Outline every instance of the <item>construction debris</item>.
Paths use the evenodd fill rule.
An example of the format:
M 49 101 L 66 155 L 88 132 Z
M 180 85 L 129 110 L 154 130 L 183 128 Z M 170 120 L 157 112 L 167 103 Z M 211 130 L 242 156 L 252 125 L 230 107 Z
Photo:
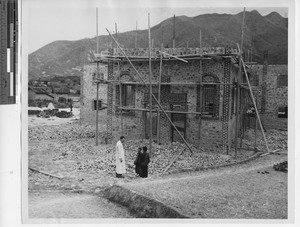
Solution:
M 53 125 L 49 126 L 45 125 L 43 126 L 29 127 L 28 132 L 29 137 L 29 141 L 35 141 L 54 140 L 67 141 L 71 140 L 75 140 L 85 138 L 94 138 L 95 136 L 95 126 L 93 125 L 86 125 L 82 126 L 76 123 L 75 123 L 70 124 L 58 125 Z M 100 133 L 99 137 L 104 139 L 105 133 L 103 132 L 104 133 Z
M 270 151 L 279 150 L 283 151 L 287 151 L 288 147 L 288 132 L 286 131 L 272 130 L 268 130 L 266 134 L 266 138 L 268 142 Z M 255 135 L 255 133 L 253 129 L 246 131 L 243 143 L 244 148 L 254 147 Z M 260 134 L 257 137 L 257 146 L 256 146 L 259 151 L 266 151 L 264 142 Z
M 60 163 L 61 161 L 71 163 L 73 171 L 93 172 L 97 173 L 100 172 L 104 172 L 108 174 L 113 174 L 115 171 L 115 149 L 114 145 L 106 145 L 94 146 L 93 139 L 83 139 L 74 141 L 56 143 L 51 147 L 51 151 L 53 154 L 53 161 Z M 191 146 L 193 150 L 193 154 L 185 150 L 185 145 L 177 142 L 171 144 L 163 145 L 159 145 L 156 143 L 152 143 L 153 151 L 149 165 L 149 174 L 158 174 L 163 173 L 166 169 L 170 170 L 196 168 L 218 166 L 235 162 L 236 160 L 229 156 L 218 154 L 209 154 L 205 152 L 201 152 L 196 148 Z M 134 161 L 136 157 L 137 148 L 141 146 L 149 146 L 149 140 L 130 140 L 125 142 L 125 150 L 126 168 L 128 173 L 134 173 L 135 171 Z M 39 143 L 41 144 L 35 144 L 36 149 L 49 149 L 48 144 Z M 178 151 L 183 151 L 180 156 Z M 243 159 L 245 159 L 249 156 L 244 156 Z
M 95 125 L 80 125 L 76 123 L 62 125 L 29 127 L 29 132 L 30 150 L 51 150 L 51 154 L 54 164 L 59 162 L 70 163 L 70 167 L 73 171 L 94 172 L 101 172 L 109 174 L 113 174 L 115 170 L 115 144 L 105 145 L 106 131 L 100 131 L 99 136 L 100 145 L 96 147 L 94 143 L 95 131 Z M 186 147 L 184 144 L 177 142 L 166 144 L 152 143 L 153 150 L 149 165 L 149 175 L 162 173 L 169 165 L 168 172 L 179 169 L 183 169 L 203 168 L 223 165 L 237 162 L 252 157 L 253 153 L 249 150 L 245 149 L 240 151 L 235 160 L 233 151 L 228 155 L 223 154 L 221 148 L 207 149 L 200 150 L 191 144 L 189 145 L 193 151 L 193 154 L 187 150 L 183 151 Z M 127 140 L 125 143 L 125 151 L 127 168 L 127 172 L 134 173 L 134 162 L 138 147 L 149 146 L 149 140 Z M 287 150 L 287 132 L 274 130 L 270 130 L 265 134 L 272 150 L 278 149 Z M 247 144 L 250 147 L 254 147 L 254 132 L 250 130 L 245 136 L 243 144 Z M 265 145 L 262 138 L 257 140 L 257 148 L 264 151 Z M 178 156 L 181 151 L 183 152 Z M 55 143 L 50 141 L 56 141 Z
M 62 176 L 58 176 L 53 174 L 51 174 L 47 172 L 43 171 L 30 167 L 29 168 L 29 169 L 36 172 L 41 173 L 48 176 L 53 177 L 60 179 L 64 179 L 63 178 Z
M 279 171 L 287 173 L 288 169 L 288 161 L 283 161 L 285 162 L 281 162 L 274 165 L 273 167 L 275 171 Z

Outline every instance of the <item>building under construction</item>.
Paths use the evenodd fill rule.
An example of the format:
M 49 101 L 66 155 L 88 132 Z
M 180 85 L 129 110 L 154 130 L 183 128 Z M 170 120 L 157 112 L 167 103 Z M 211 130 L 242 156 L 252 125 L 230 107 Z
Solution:
M 82 123 L 95 122 L 96 104 L 96 84 L 99 83 L 99 122 L 106 124 L 107 136 L 107 142 L 115 141 L 122 133 L 129 139 L 137 139 L 150 138 L 150 101 L 152 102 L 152 139 L 160 143 L 167 143 L 175 141 L 183 142 L 182 136 L 188 143 L 198 146 L 221 150 L 226 153 L 233 145 L 236 139 L 237 99 L 237 84 L 239 72 L 238 52 L 234 49 L 228 48 L 203 48 L 200 53 L 200 48 L 171 48 L 162 50 L 165 54 L 161 55 L 160 49 L 151 49 L 151 84 L 154 97 L 150 100 L 149 81 L 149 70 L 148 49 L 125 49 L 126 54 L 147 85 L 143 83 L 133 68 L 120 50 L 116 49 L 110 51 L 112 58 L 96 58 L 99 65 L 97 74 L 97 64 L 86 65 L 82 82 L 82 95 L 81 118 Z M 253 105 L 244 72 L 240 84 L 239 116 L 241 120 L 238 131 L 240 133 L 251 125 L 246 125 L 247 110 Z M 262 79 L 258 74 L 259 68 L 252 66 L 248 69 L 253 72 L 248 75 L 255 94 L 261 106 L 262 94 L 259 84 Z M 159 102 L 174 125 L 170 123 L 159 107 L 157 101 Z M 179 60 L 168 55 L 178 56 Z
M 122 48 L 114 37 L 110 34 L 111 39 L 115 42 L 117 48 L 111 48 L 98 54 L 94 54 L 91 58 L 90 64 L 85 65 L 84 72 L 81 82 L 81 123 L 100 123 L 105 126 L 105 139 L 107 143 L 115 142 L 121 134 L 130 139 L 149 139 L 158 143 L 183 142 L 188 146 L 192 144 L 199 148 L 204 147 L 224 153 L 228 153 L 231 148 L 237 150 L 239 137 L 241 142 L 245 131 L 252 127 L 262 132 L 268 150 L 268 146 L 264 133 L 265 127 L 262 122 L 260 115 L 269 122 L 273 119 L 277 122 L 279 115 L 287 117 L 287 66 L 269 66 L 267 61 L 268 55 L 266 50 L 263 55 L 265 64 L 259 65 L 252 62 L 245 63 L 240 50 L 227 47 L 202 47 L 200 30 L 200 48 L 176 48 L 173 42 L 173 48 L 155 48 L 151 45 L 150 28 L 149 29 L 149 48 L 138 48 L 130 49 Z M 96 126 L 96 135 L 98 134 L 98 126 Z M 99 138 L 96 136 L 96 145 Z

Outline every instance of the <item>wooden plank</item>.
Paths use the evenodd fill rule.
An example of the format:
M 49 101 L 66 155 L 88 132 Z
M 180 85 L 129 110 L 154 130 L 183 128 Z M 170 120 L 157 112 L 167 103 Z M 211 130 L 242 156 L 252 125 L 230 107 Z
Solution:
M 276 149 L 276 150 L 262 154 L 263 155 L 259 155 L 262 157 L 268 155 L 277 153 L 283 149 Z
M 149 109 L 141 108 L 121 107 L 117 106 L 118 109 L 128 110 L 139 111 L 143 111 L 150 112 L 150 110 Z M 166 113 L 173 113 L 188 114 L 194 114 L 201 115 L 201 113 L 199 112 L 195 112 L 179 111 L 169 111 L 165 110 Z M 158 112 L 156 111 L 162 112 L 164 112 L 158 109 L 153 109 L 152 112 Z
M 184 151 L 187 149 L 185 147 L 184 149 L 180 151 L 177 155 L 178 156 L 176 156 L 172 159 L 170 163 L 165 169 L 163 172 L 166 172 L 178 158 L 183 152 Z
M 48 173 L 44 171 L 39 170 L 31 167 L 27 167 L 31 170 L 48 176 L 54 177 L 59 179 L 63 179 L 65 177 L 55 175 L 50 173 Z

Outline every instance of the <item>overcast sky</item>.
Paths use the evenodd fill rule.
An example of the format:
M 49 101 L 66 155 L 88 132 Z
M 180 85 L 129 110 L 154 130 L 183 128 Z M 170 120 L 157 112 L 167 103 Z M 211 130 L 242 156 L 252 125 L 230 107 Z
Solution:
M 153 26 L 174 15 L 178 16 L 183 15 L 193 17 L 201 14 L 212 13 L 221 13 L 236 14 L 243 11 L 243 6 L 248 11 L 255 10 L 259 11 L 263 16 L 275 11 L 288 18 L 288 7 L 291 1 L 272 0 L 274 1 L 260 0 L 245 1 L 241 0 L 211 0 L 209 1 L 195 0 L 100 0 L 23 0 L 23 10 L 22 14 L 23 30 L 23 35 L 27 38 L 25 43 L 30 53 L 53 41 L 60 40 L 77 40 L 85 38 L 93 38 L 96 34 L 96 7 L 98 7 L 99 19 L 99 35 L 107 34 L 105 27 L 112 31 L 115 29 L 115 23 L 117 23 L 119 32 L 135 30 L 137 20 L 139 30 L 148 28 L 148 13 L 150 13 L 150 25 Z

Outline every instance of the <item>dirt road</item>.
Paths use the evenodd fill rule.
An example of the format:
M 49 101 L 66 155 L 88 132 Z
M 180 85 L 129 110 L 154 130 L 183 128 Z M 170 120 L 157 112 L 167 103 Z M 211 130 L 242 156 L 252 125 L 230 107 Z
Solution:
M 216 219 L 220 218 L 241 219 L 287 219 L 287 174 L 285 173 L 276 171 L 272 168 L 273 164 L 287 160 L 287 155 L 268 155 L 243 164 L 206 171 L 179 174 L 162 177 L 146 179 L 120 184 L 123 188 L 132 190 L 148 197 L 158 200 L 184 214 L 193 218 L 209 218 Z
M 67 192 L 53 191 L 29 191 L 29 218 L 32 219 L 40 218 L 38 219 L 55 218 L 53 219 L 61 218 L 65 219 L 92 218 L 102 219 L 103 218 L 134 218 L 127 208 L 111 202 L 97 195 Z

